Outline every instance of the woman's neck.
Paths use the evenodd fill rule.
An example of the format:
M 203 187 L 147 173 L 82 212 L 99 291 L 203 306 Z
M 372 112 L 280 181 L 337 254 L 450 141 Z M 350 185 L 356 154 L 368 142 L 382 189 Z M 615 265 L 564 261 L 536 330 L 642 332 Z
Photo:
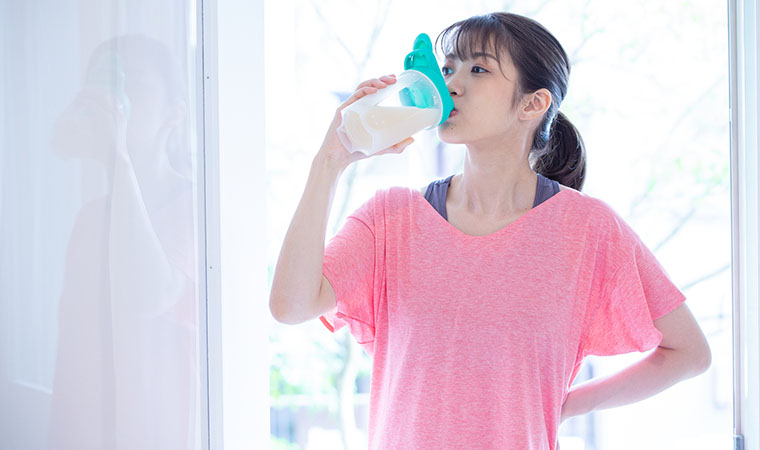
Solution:
M 515 214 L 533 208 L 538 180 L 538 175 L 531 169 L 526 156 L 508 158 L 508 153 L 501 152 L 495 155 L 474 154 L 468 150 L 465 160 L 463 173 L 455 176 L 451 179 L 448 194 L 456 207 L 472 215 L 487 218 L 509 217 Z

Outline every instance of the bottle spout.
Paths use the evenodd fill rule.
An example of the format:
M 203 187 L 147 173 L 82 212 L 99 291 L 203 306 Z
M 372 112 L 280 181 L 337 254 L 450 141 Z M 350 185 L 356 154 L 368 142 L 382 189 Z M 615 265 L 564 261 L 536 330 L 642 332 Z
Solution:
M 448 119 L 451 112 L 454 108 L 454 104 L 444 80 L 439 66 L 434 55 L 432 43 L 429 37 L 426 33 L 421 33 L 415 40 L 413 46 L 414 50 L 406 55 L 404 63 L 405 70 L 415 70 L 423 74 L 432 81 L 435 86 L 441 102 L 442 110 L 439 125 Z M 413 106 L 424 108 L 433 106 L 433 98 L 427 93 L 410 89 L 406 89 L 400 93 L 402 102 L 408 106 Z

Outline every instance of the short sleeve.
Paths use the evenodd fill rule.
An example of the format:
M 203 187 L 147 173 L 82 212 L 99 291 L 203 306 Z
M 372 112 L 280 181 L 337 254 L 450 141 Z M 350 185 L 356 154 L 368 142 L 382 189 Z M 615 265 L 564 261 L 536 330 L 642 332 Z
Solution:
M 607 235 L 607 244 L 599 247 L 605 255 L 600 259 L 602 266 L 599 294 L 590 300 L 590 318 L 583 345 L 583 354 L 607 356 L 637 351 L 642 352 L 654 348 L 661 342 L 662 334 L 654 325 L 653 321 L 667 314 L 685 301 L 685 296 L 677 287 L 651 251 L 625 221 L 613 211 Z
M 322 322 L 332 333 L 348 325 L 350 332 L 361 346 L 372 356 L 373 350 L 375 323 L 375 299 L 376 273 L 379 267 L 375 249 L 377 244 L 375 234 L 375 197 L 373 197 L 348 216 L 341 228 L 326 244 L 323 260 L 323 273 L 335 291 L 336 305 L 332 310 L 319 317 Z

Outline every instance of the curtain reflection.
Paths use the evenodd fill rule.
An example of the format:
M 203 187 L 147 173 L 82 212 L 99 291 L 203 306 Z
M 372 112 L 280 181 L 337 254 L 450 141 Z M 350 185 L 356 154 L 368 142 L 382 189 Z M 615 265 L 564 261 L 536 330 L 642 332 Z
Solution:
M 53 149 L 62 159 L 79 158 L 96 162 L 106 187 L 84 184 L 83 197 L 90 199 L 79 209 L 67 247 L 64 283 L 60 297 L 58 345 L 48 440 L 48 449 L 195 449 L 198 377 L 195 222 L 190 148 L 187 144 L 187 110 L 185 73 L 170 49 L 157 40 L 138 34 L 119 36 L 102 43 L 91 53 L 82 87 L 57 121 L 53 133 Z

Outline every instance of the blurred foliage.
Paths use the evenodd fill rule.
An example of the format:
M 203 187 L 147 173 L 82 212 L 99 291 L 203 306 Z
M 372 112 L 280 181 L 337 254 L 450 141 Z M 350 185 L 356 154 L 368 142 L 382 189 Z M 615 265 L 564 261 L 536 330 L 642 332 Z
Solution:
M 340 371 L 343 360 L 343 356 L 339 353 L 336 345 L 325 345 L 324 339 L 305 333 L 282 333 L 270 336 L 270 347 L 272 351 L 272 358 L 270 362 L 270 396 L 277 401 L 281 395 L 294 395 L 298 394 L 310 396 L 335 394 L 335 374 Z M 363 352 L 358 377 L 369 377 L 371 373 L 371 359 Z M 336 338 L 328 332 L 325 338 L 335 344 Z M 342 334 L 346 330 L 341 330 L 337 333 Z M 296 337 L 301 336 L 303 340 Z
M 320 342 L 305 334 L 293 331 L 293 333 L 282 333 L 270 336 L 270 344 L 272 351 L 272 358 L 270 368 L 270 395 L 277 400 L 281 395 L 300 394 L 312 396 L 316 394 L 334 394 L 334 373 L 341 362 L 338 356 L 322 346 Z
M 301 448 L 298 444 L 292 443 L 284 439 L 277 438 L 272 436 L 270 442 L 270 450 L 301 450 Z

